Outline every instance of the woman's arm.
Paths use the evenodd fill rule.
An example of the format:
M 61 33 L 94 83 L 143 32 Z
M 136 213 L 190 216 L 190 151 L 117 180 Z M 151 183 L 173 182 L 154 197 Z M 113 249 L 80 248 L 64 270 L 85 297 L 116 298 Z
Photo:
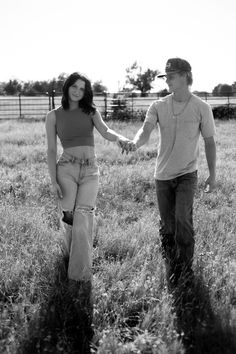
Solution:
M 98 110 L 97 110 L 93 117 L 93 121 L 96 128 L 101 135 L 107 140 L 115 142 L 115 141 L 119 143 L 120 142 L 129 141 L 131 141 L 120 134 L 117 133 L 113 130 L 109 128 L 103 120 Z
M 56 125 L 56 118 L 55 113 L 56 112 L 52 111 L 47 114 L 46 120 L 46 124 L 47 146 L 47 160 L 49 173 L 51 180 L 51 181 L 53 188 L 53 192 L 57 194 L 59 198 L 62 198 L 62 195 L 61 190 L 57 182 L 56 171 L 57 148 L 57 144 Z

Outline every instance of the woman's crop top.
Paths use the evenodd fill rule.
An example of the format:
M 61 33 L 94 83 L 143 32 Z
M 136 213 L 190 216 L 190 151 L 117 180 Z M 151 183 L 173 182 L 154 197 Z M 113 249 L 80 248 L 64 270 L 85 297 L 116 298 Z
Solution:
M 87 114 L 83 112 L 81 108 L 78 108 L 74 110 L 65 110 L 61 107 L 57 108 L 59 109 L 55 109 L 56 119 L 56 127 L 57 133 L 63 147 L 64 148 L 79 146 L 94 146 L 94 132 L 93 134 L 94 125 L 92 117 L 92 114 Z

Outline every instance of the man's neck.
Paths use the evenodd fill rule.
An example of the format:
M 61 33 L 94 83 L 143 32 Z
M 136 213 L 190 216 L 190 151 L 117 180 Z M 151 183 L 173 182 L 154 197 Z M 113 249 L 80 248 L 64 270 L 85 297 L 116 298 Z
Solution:
M 187 88 L 183 88 L 175 91 L 174 93 L 173 91 L 173 97 L 175 101 L 180 102 L 186 102 L 189 98 L 191 94 L 191 93 L 188 87 Z

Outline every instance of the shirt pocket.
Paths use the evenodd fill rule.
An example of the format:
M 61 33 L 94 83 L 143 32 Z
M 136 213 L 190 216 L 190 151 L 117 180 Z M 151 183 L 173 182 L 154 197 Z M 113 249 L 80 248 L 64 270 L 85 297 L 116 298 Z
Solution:
M 182 133 L 184 137 L 190 139 L 190 140 L 196 138 L 199 134 L 200 131 L 199 124 L 198 122 L 190 121 L 184 121 L 181 125 L 181 127 Z

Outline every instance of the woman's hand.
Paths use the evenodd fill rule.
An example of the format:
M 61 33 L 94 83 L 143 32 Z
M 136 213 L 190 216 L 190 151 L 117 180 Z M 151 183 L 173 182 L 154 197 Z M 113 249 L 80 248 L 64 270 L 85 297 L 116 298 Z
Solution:
M 130 140 L 124 137 L 120 136 L 116 138 L 116 142 L 119 148 L 120 147 L 123 151 L 123 147 L 125 144 L 126 143 Z
M 135 143 L 131 140 L 124 138 L 119 138 L 117 141 L 118 146 L 121 147 L 122 151 L 122 155 L 125 151 L 126 153 L 127 154 L 131 151 L 136 151 L 137 149 L 137 147 Z
M 63 197 L 61 189 L 58 183 L 54 183 L 52 184 L 52 188 L 53 194 L 54 194 L 56 198 L 62 199 Z

